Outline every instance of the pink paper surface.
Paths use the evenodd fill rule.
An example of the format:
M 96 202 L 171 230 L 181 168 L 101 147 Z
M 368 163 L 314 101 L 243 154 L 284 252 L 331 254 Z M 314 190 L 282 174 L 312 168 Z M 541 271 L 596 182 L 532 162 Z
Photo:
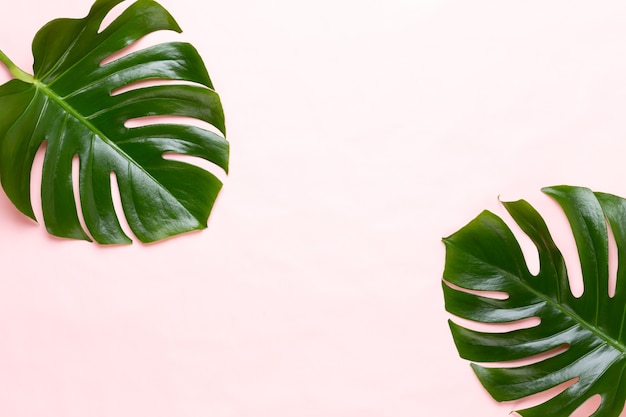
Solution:
M 538 190 L 547 185 L 573 184 L 626 196 L 623 156 L 626 146 L 626 27 L 624 2 L 412 0 L 228 1 L 162 0 L 204 58 L 225 107 L 232 168 L 206 230 L 156 244 L 107 248 L 49 237 L 44 228 L 25 218 L 0 193 L 0 416 L 127 417 L 327 417 L 505 417 L 517 404 L 497 404 L 484 392 L 467 363 L 458 357 L 448 330 L 441 291 L 444 250 L 441 241 L 486 208 L 504 214 L 497 200 L 526 198 L 544 213 L 575 274 L 575 249 L 561 211 Z M 1 6 L 0 48 L 25 70 L 31 66 L 30 43 L 39 27 L 57 17 L 84 17 L 92 2 L 85 0 L 41 1 L 25 0 Z M 594 404 L 588 404 L 578 417 L 590 414 Z M 2 68 L 0 82 L 10 79 Z

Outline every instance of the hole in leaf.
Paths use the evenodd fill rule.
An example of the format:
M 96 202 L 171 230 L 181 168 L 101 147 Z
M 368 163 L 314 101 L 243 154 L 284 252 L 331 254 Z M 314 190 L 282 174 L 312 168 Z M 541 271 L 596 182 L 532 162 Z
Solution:
M 137 90 L 143 88 L 154 86 L 165 85 L 188 85 L 195 86 L 203 88 L 208 88 L 201 84 L 189 81 L 182 80 L 160 79 L 147 79 L 145 80 L 139 81 L 120 87 L 116 89 L 111 92 L 111 96 L 115 96 L 131 91 Z
M 584 291 L 584 287 L 582 275 L 582 269 L 572 229 L 561 207 L 553 200 L 551 207 L 554 215 L 549 215 L 550 210 L 545 210 L 547 218 L 551 220 L 547 223 L 550 233 L 556 245 L 559 249 L 564 259 L 568 275 L 570 287 L 573 296 L 577 298 L 581 297 Z
M 223 137 L 223 134 L 219 130 L 209 123 L 192 117 L 180 116 L 146 116 L 144 117 L 140 117 L 127 120 L 124 124 L 125 127 L 132 128 L 158 124 L 171 124 L 190 125 L 204 129 L 219 135 Z
M 457 324 L 471 330 L 488 333 L 506 333 L 514 331 L 536 327 L 541 323 L 541 319 L 538 317 L 531 317 L 515 321 L 503 323 L 491 323 L 479 322 L 462 318 L 457 316 L 452 315 L 451 319 Z
M 461 287 L 449 282 L 444 280 L 445 284 L 449 286 L 449 287 L 458 291 L 465 292 L 465 293 L 477 295 L 483 297 L 495 299 L 500 300 L 505 300 L 509 298 L 509 294 L 505 292 L 494 291 L 478 290 L 474 290 Z
M 540 270 L 539 253 L 536 246 L 531 240 L 514 221 L 511 221 L 511 230 L 515 236 L 519 244 L 528 269 L 533 276 L 537 276 Z
M 73 193 L 76 210 L 80 225 L 92 241 L 93 237 L 86 226 L 82 209 L 82 205 L 80 199 L 80 158 L 77 154 L 72 159 L 72 177 Z
M 160 31 L 156 31 L 148 34 L 136 41 L 103 59 L 100 63 L 101 67 L 130 54 L 133 52 L 159 44 L 166 42 L 172 41 L 172 37 L 179 34 L 172 31 L 162 30 Z
M 617 246 L 614 235 L 609 225 L 607 223 L 608 239 L 608 267 L 609 271 L 608 282 L 608 294 L 611 298 L 615 296 L 617 281 L 618 259 L 618 253 Z
M 36 219 L 41 225 L 45 225 L 43 217 L 41 192 L 43 164 L 48 143 L 45 139 L 39 147 L 37 151 L 31 168 L 30 177 L 30 196 L 31 204 Z
M 579 378 L 576 377 L 562 383 L 554 387 L 539 393 L 517 400 L 506 402 L 504 403 L 511 405 L 515 409 L 523 409 L 528 408 L 542 404 L 547 401 L 561 393 L 578 382 Z M 519 415 L 518 412 L 514 414 Z
M 105 17 L 102 22 L 98 30 L 98 34 L 102 32 L 129 7 L 130 4 L 126 2 L 121 2 L 121 3 L 113 7 Z
M 521 359 L 510 361 L 502 362 L 498 362 L 478 363 L 482 366 L 495 368 L 498 367 L 513 368 L 520 367 L 537 363 L 551 358 L 557 356 L 562 353 L 568 350 L 570 346 L 569 344 L 564 344 L 548 351 L 544 352 Z
M 597 394 L 591 397 L 587 400 L 578 408 L 569 417 L 588 417 L 592 415 L 601 405 L 602 399 L 601 395 Z
M 127 221 L 124 211 L 121 199 L 121 195 L 116 173 L 113 170 L 110 174 L 110 181 L 111 193 L 113 205 L 114 210 L 119 222 L 120 226 L 126 235 L 131 238 L 134 242 L 141 243 L 135 236 L 132 230 Z
M 226 179 L 226 174 L 222 168 L 216 165 L 211 162 L 199 157 L 192 156 L 173 153 L 166 153 L 162 155 L 164 159 L 169 160 L 182 162 L 193 165 L 202 169 L 209 172 L 217 178 L 223 183 Z
M 529 241 L 527 245 L 526 242 L 520 242 L 521 248 L 525 261 L 530 273 L 534 276 L 537 276 L 540 270 L 539 256 L 538 251 L 535 245 L 528 239 Z

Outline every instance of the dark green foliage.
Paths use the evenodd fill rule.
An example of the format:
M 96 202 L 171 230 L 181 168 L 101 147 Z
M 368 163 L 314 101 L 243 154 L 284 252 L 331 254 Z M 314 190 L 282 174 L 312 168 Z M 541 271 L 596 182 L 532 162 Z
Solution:
M 80 19 L 58 19 L 47 24 L 38 33 L 33 41 L 34 77 L 29 76 L 3 59 L 16 78 L 0 86 L 0 177 L 6 194 L 20 211 L 34 219 L 30 196 L 30 174 L 36 152 L 44 142 L 47 146 L 43 167 L 41 196 L 44 221 L 49 232 L 57 236 L 98 241 L 103 244 L 130 243 L 130 238 L 123 232 L 115 212 L 111 191 L 111 173 L 117 180 L 125 217 L 135 236 L 143 242 L 151 242 L 204 227 L 222 184 L 214 175 L 193 165 L 165 158 L 163 154 L 179 154 L 202 158 L 227 171 L 229 145 L 223 136 L 195 126 L 167 123 L 130 128 L 124 125 L 130 120 L 148 116 L 184 116 L 207 122 L 225 135 L 223 109 L 202 60 L 195 49 L 187 43 L 167 43 L 140 50 L 102 65 L 103 61 L 150 33 L 162 30 L 180 32 L 179 26 L 164 8 L 152 0 L 137 0 L 102 31 L 98 32 L 104 18 L 121 0 L 97 0 L 87 17 Z M 79 194 L 80 206 L 88 232 L 80 225 L 72 184 L 72 159 L 79 157 Z M 173 80 L 178 83 L 143 87 L 132 85 L 147 80 Z M 116 95 L 117 90 L 128 85 L 133 89 Z
M 444 240 L 446 253 L 443 288 L 447 310 L 456 316 L 482 323 L 510 323 L 535 317 L 540 319 L 540 324 L 533 327 L 504 332 L 481 332 L 468 329 L 450 321 L 450 327 L 460 356 L 476 363 L 505 362 L 495 367 L 471 364 L 478 378 L 495 400 L 502 401 L 520 399 L 577 378 L 576 382 L 555 397 L 539 405 L 517 412 L 525 417 L 567 417 L 593 395 L 600 394 L 603 400 L 593 417 L 619 417 L 626 398 L 626 330 L 626 200 L 613 195 L 593 192 L 585 188 L 566 186 L 544 188 L 545 193 L 553 197 L 563 209 L 571 226 L 576 242 L 583 275 L 584 293 L 577 299 L 571 292 L 565 262 L 540 215 L 526 201 L 504 203 L 505 208 L 538 249 L 541 271 L 534 277 L 529 271 L 520 247 L 509 227 L 495 214 L 485 211 L 463 228 Z M 618 273 L 615 296 L 609 297 L 608 222 L 618 247 Z M 522 366 L 510 362 L 546 353 L 551 353 L 538 362 Z M 507 298 L 489 296 L 484 291 L 507 293 Z

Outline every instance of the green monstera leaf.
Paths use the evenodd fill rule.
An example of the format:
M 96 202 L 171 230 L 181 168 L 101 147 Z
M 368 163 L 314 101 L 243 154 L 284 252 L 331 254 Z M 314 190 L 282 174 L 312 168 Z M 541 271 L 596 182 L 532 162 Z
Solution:
M 97 241 L 104 244 L 129 243 L 130 239 L 120 226 L 112 196 L 112 175 L 116 179 L 124 215 L 134 235 L 143 242 L 151 242 L 189 231 L 205 228 L 211 210 L 222 184 L 218 178 L 207 170 L 169 156 L 173 154 L 201 158 L 227 171 L 229 146 L 224 137 L 225 130 L 222 106 L 199 54 L 190 44 L 179 42 L 164 43 L 124 55 L 118 52 L 154 31 L 181 31 L 172 16 L 154 0 L 139 0 L 131 4 L 111 23 L 102 30 L 103 19 L 123 0 L 97 0 L 84 19 L 58 19 L 47 24 L 38 32 L 33 41 L 34 75 L 30 75 L 18 68 L 0 51 L 0 58 L 15 78 L 0 87 L 0 178 L 6 194 L 19 210 L 35 219 L 30 197 L 31 171 L 37 150 L 45 144 L 41 189 L 43 220 L 49 232 L 56 236 Z M 128 122 L 149 116 L 180 116 L 208 123 L 214 130 L 200 123 L 155 122 L 132 127 Z M 78 177 L 79 205 L 73 191 L 72 166 L 74 157 L 79 159 Z M 168 80 L 146 87 L 145 80 Z M 81 212 L 86 230 L 81 224 Z
M 445 239 L 446 255 L 443 286 L 446 310 L 456 316 L 479 323 L 514 323 L 523 319 L 538 318 L 539 324 L 531 327 L 518 326 L 513 330 L 475 331 L 450 321 L 449 325 L 460 356 L 474 362 L 472 366 L 479 380 L 497 401 L 517 400 L 549 389 L 566 382 L 572 384 L 557 395 L 538 405 L 517 412 L 524 417 L 565 417 L 572 413 L 591 397 L 599 395 L 602 401 L 593 416 L 618 417 L 624 407 L 626 389 L 626 200 L 613 195 L 593 192 L 586 188 L 557 186 L 542 190 L 555 199 L 563 209 L 571 226 L 577 247 L 583 276 L 584 292 L 579 298 L 572 295 L 565 262 L 553 240 L 544 221 L 532 206 L 524 201 L 504 203 L 505 208 L 538 250 L 540 269 L 536 275 L 530 273 L 519 245 L 512 232 L 502 219 L 488 211 L 482 213 L 462 229 Z M 617 246 L 618 264 L 615 293 L 609 289 L 609 229 L 612 233 Z M 526 364 L 519 364 L 520 359 L 528 359 Z

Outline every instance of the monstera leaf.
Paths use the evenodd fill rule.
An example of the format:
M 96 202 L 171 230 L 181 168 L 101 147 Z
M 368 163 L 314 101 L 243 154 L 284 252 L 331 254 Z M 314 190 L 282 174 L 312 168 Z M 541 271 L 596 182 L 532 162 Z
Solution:
M 585 188 L 558 186 L 543 189 L 560 204 L 568 218 L 577 246 L 583 276 L 584 292 L 579 298 L 572 295 L 565 262 L 540 215 L 524 200 L 504 204 L 507 210 L 538 250 L 540 269 L 536 276 L 530 273 L 519 245 L 511 231 L 501 219 L 492 213 L 485 211 L 463 228 L 444 240 L 446 249 L 443 291 L 447 310 L 455 316 L 481 323 L 511 323 L 537 317 L 541 323 L 532 327 L 519 326 L 510 331 L 474 331 L 450 321 L 450 326 L 458 351 L 462 357 L 475 362 L 472 366 L 479 380 L 497 401 L 515 400 L 549 389 L 566 382 L 571 384 L 563 391 L 539 405 L 518 411 L 523 417 L 568 416 L 592 396 L 601 395 L 601 404 L 592 416 L 617 417 L 623 408 L 626 397 L 626 241 L 626 200 L 617 196 L 593 192 Z M 609 290 L 608 243 L 608 223 L 615 240 L 619 259 L 615 292 Z M 521 359 L 528 359 L 527 365 L 515 363 Z
M 97 0 L 86 18 L 54 20 L 43 27 L 33 40 L 34 76 L 30 75 L 18 68 L 0 51 L 0 58 L 15 78 L 0 87 L 0 178 L 5 192 L 19 210 L 35 219 L 30 197 L 31 170 L 37 150 L 45 144 L 41 189 L 43 218 L 48 231 L 56 236 L 97 241 L 106 244 L 131 242 L 119 224 L 112 197 L 112 177 L 116 179 L 124 215 L 134 235 L 143 242 L 150 242 L 204 227 L 222 183 L 210 172 L 168 155 L 185 155 L 204 159 L 226 171 L 228 166 L 228 144 L 223 136 L 225 130 L 222 106 L 200 56 L 190 44 L 178 42 L 160 44 L 124 55 L 118 53 L 149 33 L 163 30 L 181 32 L 179 26 L 163 7 L 151 0 L 139 0 L 133 3 L 110 24 L 101 30 L 103 20 L 121 0 Z M 180 116 L 208 123 L 215 128 L 215 132 L 199 123 L 138 123 L 133 127 L 127 122 L 150 116 Z M 75 198 L 73 188 L 72 163 L 77 156 L 79 198 Z M 150 86 L 139 84 L 147 80 L 169 80 Z M 81 225 L 81 212 L 87 231 Z

